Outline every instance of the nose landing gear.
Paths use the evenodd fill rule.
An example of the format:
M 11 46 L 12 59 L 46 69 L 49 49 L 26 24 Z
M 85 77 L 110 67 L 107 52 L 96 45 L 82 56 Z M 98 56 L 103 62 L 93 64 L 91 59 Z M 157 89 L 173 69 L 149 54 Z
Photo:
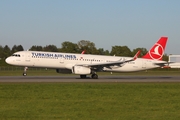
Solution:
M 24 67 L 24 69 L 23 76 L 27 76 L 27 73 L 28 67 Z

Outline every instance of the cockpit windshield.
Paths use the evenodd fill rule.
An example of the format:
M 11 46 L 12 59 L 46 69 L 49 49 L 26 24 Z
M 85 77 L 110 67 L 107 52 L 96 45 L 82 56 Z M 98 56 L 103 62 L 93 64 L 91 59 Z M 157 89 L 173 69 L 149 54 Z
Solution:
M 12 56 L 16 57 L 20 57 L 20 54 L 13 54 Z

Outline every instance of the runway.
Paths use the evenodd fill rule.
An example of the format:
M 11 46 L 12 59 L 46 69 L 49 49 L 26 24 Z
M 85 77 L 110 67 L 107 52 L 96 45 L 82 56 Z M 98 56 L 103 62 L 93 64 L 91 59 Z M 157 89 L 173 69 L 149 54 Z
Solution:
M 99 79 L 94 79 L 88 78 L 84 79 L 80 79 L 79 76 L 0 76 L 0 83 L 25 83 L 27 82 L 32 83 L 36 83 L 45 82 L 43 83 L 50 82 L 59 82 L 79 83 L 77 82 L 86 83 L 100 83 L 123 82 L 180 82 L 180 76 L 100 76 Z

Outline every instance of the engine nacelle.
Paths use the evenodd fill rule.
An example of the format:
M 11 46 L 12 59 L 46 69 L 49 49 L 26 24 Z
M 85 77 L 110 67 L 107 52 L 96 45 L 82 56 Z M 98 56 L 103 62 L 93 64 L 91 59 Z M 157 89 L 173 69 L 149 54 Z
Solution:
M 74 66 L 72 70 L 73 73 L 75 74 L 86 75 L 91 73 L 91 69 L 87 67 L 79 66 Z
M 56 69 L 56 72 L 59 73 L 68 74 L 73 72 L 69 69 Z

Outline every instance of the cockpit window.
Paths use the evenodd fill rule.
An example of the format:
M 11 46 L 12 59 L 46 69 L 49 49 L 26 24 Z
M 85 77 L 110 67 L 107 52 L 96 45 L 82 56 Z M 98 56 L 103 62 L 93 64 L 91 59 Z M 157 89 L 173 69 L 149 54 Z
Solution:
M 12 56 L 16 57 L 20 57 L 20 54 L 13 54 Z

